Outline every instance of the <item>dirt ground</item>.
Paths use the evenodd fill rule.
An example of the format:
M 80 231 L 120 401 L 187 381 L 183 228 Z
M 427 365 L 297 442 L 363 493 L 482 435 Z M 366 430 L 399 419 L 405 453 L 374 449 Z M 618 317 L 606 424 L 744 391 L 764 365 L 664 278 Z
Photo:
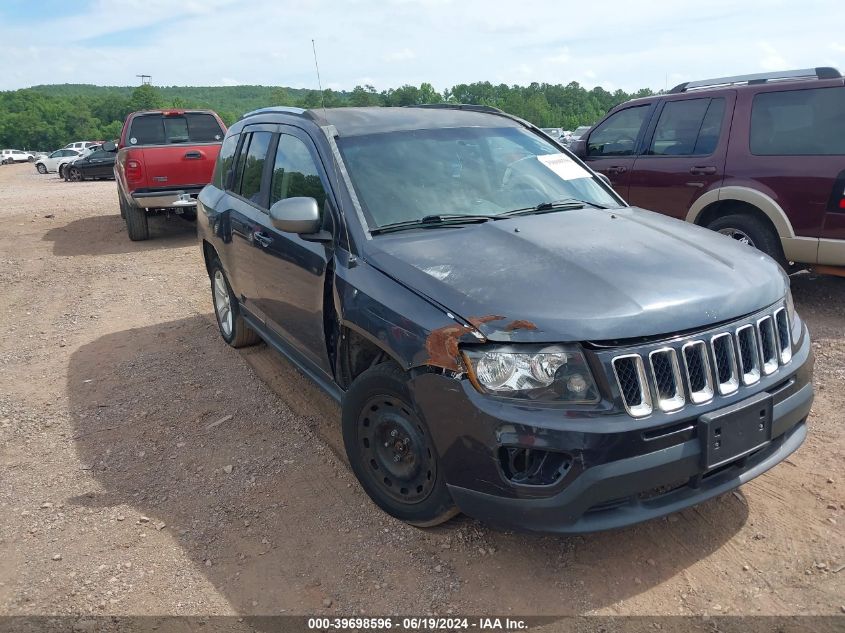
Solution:
M 532 536 L 495 531 L 463 516 L 430 531 L 408 527 L 380 512 L 360 489 L 342 457 L 338 407 L 265 345 L 238 352 L 222 343 L 212 316 L 209 288 L 192 225 L 179 219 L 156 219 L 150 242 L 130 243 L 119 215 L 114 182 L 66 183 L 53 175 L 39 177 L 31 165 L 0 166 L 0 313 L 5 334 L 0 340 L 0 614 L 535 614 L 836 614 L 845 611 L 845 443 L 845 279 L 799 276 L 792 280 L 796 304 L 814 336 L 817 393 L 807 441 L 789 460 L 735 492 L 675 515 L 625 530 L 575 537 Z

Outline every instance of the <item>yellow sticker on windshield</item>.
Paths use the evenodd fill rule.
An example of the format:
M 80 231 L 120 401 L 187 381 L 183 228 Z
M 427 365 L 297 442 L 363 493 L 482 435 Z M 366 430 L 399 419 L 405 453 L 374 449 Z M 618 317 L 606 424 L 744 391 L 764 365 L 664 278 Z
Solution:
M 537 156 L 538 161 L 561 178 L 565 180 L 572 180 L 582 178 L 590 178 L 590 173 L 564 154 L 550 154 Z

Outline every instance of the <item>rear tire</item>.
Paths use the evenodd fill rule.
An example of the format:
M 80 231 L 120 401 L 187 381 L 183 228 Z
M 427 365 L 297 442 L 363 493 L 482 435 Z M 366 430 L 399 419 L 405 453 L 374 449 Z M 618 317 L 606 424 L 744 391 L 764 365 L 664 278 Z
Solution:
M 394 362 L 387 362 L 372 367 L 357 377 L 344 396 L 342 418 L 344 445 L 352 470 L 371 499 L 388 514 L 417 527 L 431 527 L 447 521 L 459 512 L 448 491 L 430 431 L 414 406 L 407 384 L 407 375 Z
M 764 221 L 752 215 L 745 213 L 738 213 L 719 217 L 708 224 L 707 228 L 718 232 L 758 249 L 771 257 L 785 269 L 787 265 L 780 239 L 776 232 Z
M 149 239 L 149 230 L 148 217 L 145 209 L 124 201 L 123 215 L 126 222 L 128 237 L 133 241 L 143 241 Z
M 257 333 L 247 325 L 242 315 L 239 303 L 233 292 L 219 260 L 215 257 L 211 264 L 209 272 L 211 283 L 212 298 L 215 315 L 222 338 L 232 347 L 239 348 L 257 344 L 261 340 Z

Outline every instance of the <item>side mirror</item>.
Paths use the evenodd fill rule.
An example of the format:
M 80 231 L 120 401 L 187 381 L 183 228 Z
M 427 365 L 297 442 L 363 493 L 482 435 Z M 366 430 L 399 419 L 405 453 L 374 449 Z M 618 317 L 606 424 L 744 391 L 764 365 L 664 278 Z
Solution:
M 321 221 L 319 209 L 315 199 L 308 197 L 292 197 L 280 200 L 272 205 L 270 209 L 270 216 L 273 226 L 279 230 L 284 232 L 302 234 L 310 234 L 318 232 L 321 227 Z
M 101 149 L 104 151 L 108 152 L 112 152 L 116 151 L 117 147 L 115 142 L 113 141 L 108 141 L 104 143 L 103 142 Z
M 570 143 L 569 148 L 575 155 L 583 160 L 587 158 L 587 139 L 584 137 L 582 137 Z

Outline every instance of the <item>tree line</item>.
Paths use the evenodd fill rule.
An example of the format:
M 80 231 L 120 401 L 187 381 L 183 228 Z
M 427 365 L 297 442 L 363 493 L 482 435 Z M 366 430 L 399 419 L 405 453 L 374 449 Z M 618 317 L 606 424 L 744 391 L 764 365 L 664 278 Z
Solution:
M 278 105 L 308 108 L 358 106 L 403 106 L 449 102 L 493 106 L 543 127 L 559 127 L 571 130 L 580 125 L 591 125 L 612 107 L 629 99 L 654 94 L 647 88 L 630 94 L 620 90 L 610 92 L 599 87 L 588 90 L 577 83 L 559 84 L 534 83 L 524 86 L 478 82 L 456 85 L 439 93 L 429 82 L 378 91 L 370 85 L 356 86 L 352 91 L 313 90 L 266 86 L 187 87 L 171 86 L 108 87 L 79 84 L 50 85 L 0 92 L 0 147 L 48 151 L 76 140 L 104 140 L 118 138 L 126 114 L 138 110 L 156 108 L 198 108 L 215 110 L 229 126 L 244 113 L 260 107 Z

